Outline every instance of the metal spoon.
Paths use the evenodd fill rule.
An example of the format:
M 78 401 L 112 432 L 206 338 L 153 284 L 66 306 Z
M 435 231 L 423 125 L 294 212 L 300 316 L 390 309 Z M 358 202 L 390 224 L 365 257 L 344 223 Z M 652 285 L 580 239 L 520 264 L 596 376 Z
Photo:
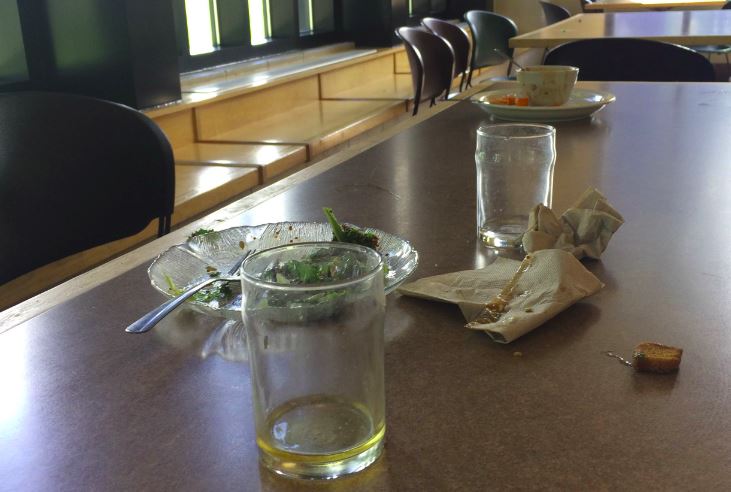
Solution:
M 512 57 L 508 55 L 508 54 L 497 48 L 494 48 L 494 51 L 500 55 L 505 59 L 509 61 L 520 69 L 525 71 L 525 68 L 520 64 Z
M 226 275 L 208 279 L 192 287 L 174 298 L 167 301 L 149 312 L 127 327 L 125 331 L 129 333 L 144 333 L 148 331 L 175 309 L 201 289 L 218 281 L 237 281 L 241 278 L 233 276 L 237 273 L 245 259 L 257 250 L 249 250 L 230 268 Z

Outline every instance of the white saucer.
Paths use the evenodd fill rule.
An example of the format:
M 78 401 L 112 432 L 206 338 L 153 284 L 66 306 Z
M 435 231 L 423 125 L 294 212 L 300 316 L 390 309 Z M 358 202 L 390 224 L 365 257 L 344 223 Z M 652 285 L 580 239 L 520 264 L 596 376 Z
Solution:
M 525 106 L 515 106 L 490 103 L 489 99 L 516 93 L 516 89 L 504 89 L 480 92 L 469 99 L 481 108 L 498 119 L 515 121 L 546 122 L 569 121 L 588 117 L 616 99 L 614 95 L 607 92 L 579 89 L 575 88 L 572 93 L 568 102 L 564 105 L 551 107 Z

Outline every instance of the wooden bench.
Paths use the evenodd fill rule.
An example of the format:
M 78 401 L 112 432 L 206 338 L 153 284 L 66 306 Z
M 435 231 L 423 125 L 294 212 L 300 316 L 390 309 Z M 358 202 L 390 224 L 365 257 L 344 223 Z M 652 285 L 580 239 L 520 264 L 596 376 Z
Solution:
M 181 75 L 181 88 L 183 93 L 207 92 L 206 88 L 221 83 L 238 80 L 245 86 L 247 77 L 256 77 L 256 82 L 260 87 L 263 77 L 270 83 L 276 80 L 273 74 L 278 73 L 286 76 L 301 73 L 310 73 L 314 67 L 324 68 L 329 65 L 339 65 L 350 60 L 354 60 L 373 53 L 377 53 L 377 49 L 355 49 L 353 42 L 344 42 L 312 49 L 287 52 L 273 56 L 239 62 L 197 71 Z
M 261 184 L 266 184 L 275 178 L 307 161 L 307 154 L 305 145 L 244 144 L 197 143 L 174 149 L 176 164 L 202 166 L 209 165 L 233 167 L 253 168 L 258 170 Z
M 175 205 L 172 221 L 172 225 L 177 225 L 199 216 L 225 202 L 250 191 L 261 183 L 259 170 L 254 167 L 240 167 L 213 165 L 196 165 L 176 164 L 175 168 L 176 180 Z
M 413 97 L 413 88 L 410 72 L 402 73 L 396 73 L 396 54 L 393 56 L 376 58 L 362 63 L 332 70 L 320 74 L 320 95 L 322 99 L 389 99 L 407 101 Z
M 406 102 L 397 100 L 321 100 L 317 75 L 252 93 L 211 103 L 195 108 L 195 134 L 198 142 L 237 143 L 280 143 L 306 145 L 308 150 L 308 159 L 365 131 L 381 124 L 406 112 Z
M 377 50 L 355 50 L 312 59 L 305 62 L 279 66 L 237 75 L 227 74 L 223 79 L 219 78 L 195 84 L 189 83 L 183 87 L 183 92 L 200 93 L 217 93 L 221 94 L 233 90 L 240 90 L 244 88 L 252 88 L 262 86 L 263 81 L 270 82 L 310 71 L 317 71 L 342 62 L 355 60 L 364 56 L 375 54 Z

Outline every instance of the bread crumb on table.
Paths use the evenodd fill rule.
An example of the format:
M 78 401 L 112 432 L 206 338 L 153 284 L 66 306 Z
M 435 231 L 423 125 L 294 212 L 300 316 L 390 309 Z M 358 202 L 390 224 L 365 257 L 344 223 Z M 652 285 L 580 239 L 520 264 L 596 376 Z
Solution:
M 642 342 L 634 348 L 632 358 L 632 365 L 638 371 L 644 372 L 667 373 L 677 371 L 681 362 L 683 349 L 652 342 Z

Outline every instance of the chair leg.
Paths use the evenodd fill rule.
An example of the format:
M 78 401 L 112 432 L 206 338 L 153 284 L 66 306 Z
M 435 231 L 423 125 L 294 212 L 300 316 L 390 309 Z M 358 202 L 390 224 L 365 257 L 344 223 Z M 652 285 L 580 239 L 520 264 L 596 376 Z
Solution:
M 415 91 L 414 102 L 414 109 L 412 115 L 413 116 L 415 116 L 418 112 L 419 105 L 422 98 L 422 88 L 421 83 L 423 83 L 423 80 L 421 76 L 419 78 L 421 82 L 419 86 L 418 85 Z
M 169 233 L 171 228 L 171 218 L 172 217 L 169 215 L 158 217 L 158 237 L 162 237 L 164 235 Z
M 462 73 L 462 76 L 460 81 L 459 90 L 461 93 L 463 90 L 463 86 L 465 82 L 466 76 L 466 71 Z
M 505 74 L 509 77 L 511 72 L 512 66 L 512 60 L 508 63 L 507 74 Z
M 473 69 L 471 66 L 469 69 L 467 80 L 466 89 L 471 87 L 472 86 L 471 83 L 473 71 Z

